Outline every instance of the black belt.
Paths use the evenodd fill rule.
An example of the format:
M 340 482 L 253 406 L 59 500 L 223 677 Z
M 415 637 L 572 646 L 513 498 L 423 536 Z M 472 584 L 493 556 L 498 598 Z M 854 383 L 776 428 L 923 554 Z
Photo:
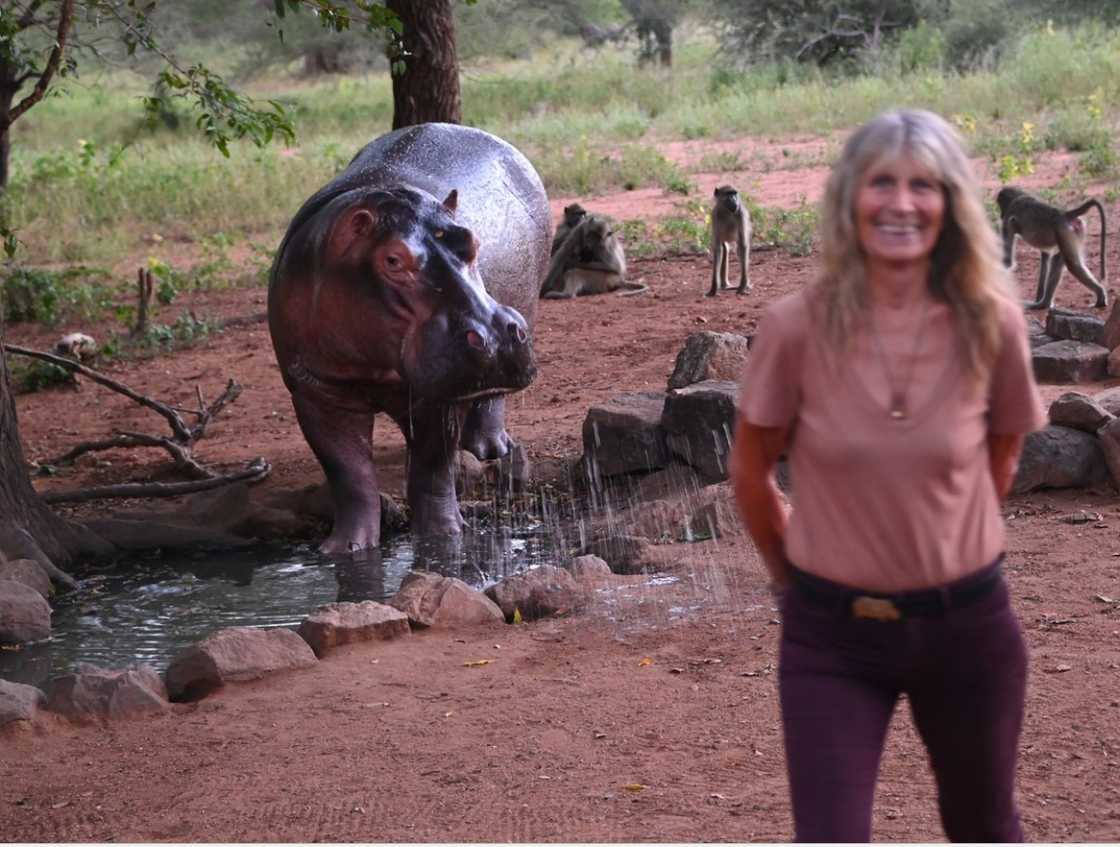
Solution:
M 966 606 L 988 595 L 1001 581 L 1000 565 L 1004 557 L 1002 553 L 994 562 L 977 572 L 957 581 L 938 588 L 894 593 L 869 592 L 836 583 L 791 566 L 790 573 L 792 584 L 801 596 L 816 604 L 853 617 L 889 621 L 914 616 L 942 614 L 951 609 Z

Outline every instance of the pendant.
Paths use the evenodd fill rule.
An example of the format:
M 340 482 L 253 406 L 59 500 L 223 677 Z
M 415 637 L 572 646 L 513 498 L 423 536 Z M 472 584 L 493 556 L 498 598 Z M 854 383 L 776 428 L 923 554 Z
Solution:
M 906 418 L 906 414 L 903 408 L 896 407 L 891 409 L 890 413 L 890 417 L 895 420 L 902 420 Z
M 907 417 L 905 409 L 905 398 L 892 392 L 891 402 L 890 406 L 889 415 L 892 420 L 903 420 Z

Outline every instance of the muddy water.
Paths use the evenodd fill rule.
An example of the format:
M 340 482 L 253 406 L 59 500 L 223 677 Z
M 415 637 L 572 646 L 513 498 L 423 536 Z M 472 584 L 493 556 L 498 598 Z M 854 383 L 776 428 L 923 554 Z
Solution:
M 143 661 L 161 670 L 184 648 L 220 628 L 234 626 L 295 626 L 318 605 L 338 601 L 384 600 L 396 592 L 404 575 L 413 569 L 434 571 L 482 588 L 507 575 L 542 564 L 563 563 L 567 546 L 557 528 L 539 520 L 519 520 L 516 527 L 484 525 L 466 532 L 459 543 L 420 543 L 407 535 L 395 537 L 365 559 L 323 557 L 310 545 L 291 547 L 257 547 L 247 551 L 163 555 L 118 561 L 103 569 L 78 574 L 80 589 L 58 597 L 54 605 L 52 639 L 17 650 L 0 650 L 0 678 L 44 687 L 50 677 L 75 670 L 82 662 L 112 669 Z

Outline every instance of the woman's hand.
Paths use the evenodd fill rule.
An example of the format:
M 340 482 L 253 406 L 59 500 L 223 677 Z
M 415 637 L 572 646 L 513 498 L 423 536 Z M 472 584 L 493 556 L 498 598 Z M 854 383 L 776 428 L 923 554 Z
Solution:
M 730 459 L 730 476 L 740 515 L 748 531 L 758 548 L 771 579 L 773 590 L 781 591 L 789 585 L 789 564 L 784 551 L 784 536 L 788 513 L 774 479 L 774 467 L 788 444 L 790 427 L 761 427 L 750 424 L 740 416 L 737 421 L 733 447 Z
M 990 433 L 987 438 L 991 474 L 998 499 L 1002 502 L 1010 492 L 1018 466 L 1018 462 L 1025 439 L 1025 435 L 1015 434 L 1000 435 Z

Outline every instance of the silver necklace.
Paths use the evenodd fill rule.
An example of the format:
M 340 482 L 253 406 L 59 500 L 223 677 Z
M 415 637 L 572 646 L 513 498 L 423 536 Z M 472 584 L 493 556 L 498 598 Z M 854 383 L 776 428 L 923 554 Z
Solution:
M 901 386 L 896 385 L 881 343 L 875 320 L 873 308 L 870 314 L 870 321 L 873 343 L 887 382 L 890 395 L 888 410 L 889 416 L 892 420 L 902 421 L 909 417 L 909 410 L 907 404 L 910 383 L 914 367 L 925 331 L 930 299 L 926 297 L 923 307 L 921 321 L 909 359 L 906 363 L 905 375 Z

